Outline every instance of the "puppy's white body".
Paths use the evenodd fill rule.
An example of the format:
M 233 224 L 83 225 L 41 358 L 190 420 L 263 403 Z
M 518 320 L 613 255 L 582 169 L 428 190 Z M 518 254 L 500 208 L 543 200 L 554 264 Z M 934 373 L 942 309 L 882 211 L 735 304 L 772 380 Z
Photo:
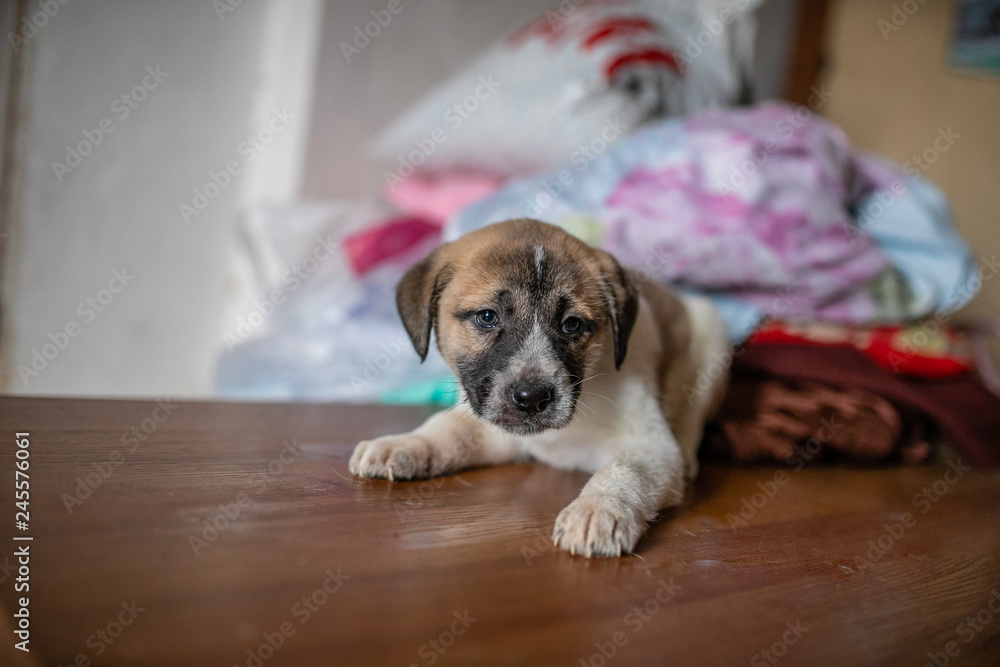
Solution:
M 655 285 L 642 285 L 628 355 L 618 370 L 614 366 L 612 332 L 605 329 L 595 362 L 586 369 L 576 410 L 567 426 L 531 435 L 514 434 L 477 416 L 467 402 L 433 416 L 410 434 L 388 436 L 360 443 L 350 461 L 352 473 L 364 476 L 406 479 L 451 473 L 466 468 L 532 458 L 559 468 L 576 469 L 594 473 L 578 497 L 556 519 L 553 538 L 558 545 L 574 553 L 590 556 L 612 556 L 631 551 L 658 510 L 681 503 L 686 481 L 698 473 L 697 451 L 705 422 L 720 402 L 728 374 L 728 336 L 725 322 L 710 301 L 697 297 L 681 297 L 671 304 L 682 303 L 684 313 L 664 312 L 665 292 Z M 682 321 L 683 335 L 678 335 L 676 322 L 664 321 L 669 317 Z M 530 339 L 524 345 L 544 344 Z
M 672 450 L 671 439 L 676 443 L 676 455 L 668 467 L 682 466 L 689 480 L 697 475 L 697 452 L 704 420 L 709 416 L 725 386 L 727 346 L 726 325 L 710 302 L 700 297 L 681 297 L 693 326 L 689 349 L 668 364 L 658 363 L 665 355 L 661 332 L 646 300 L 642 297 L 628 358 L 617 372 L 609 355 L 603 355 L 591 379 L 585 382 L 580 401 L 583 405 L 566 428 L 533 436 L 519 437 L 519 445 L 532 457 L 556 467 L 595 472 L 612 461 L 625 444 L 651 433 L 663 450 Z

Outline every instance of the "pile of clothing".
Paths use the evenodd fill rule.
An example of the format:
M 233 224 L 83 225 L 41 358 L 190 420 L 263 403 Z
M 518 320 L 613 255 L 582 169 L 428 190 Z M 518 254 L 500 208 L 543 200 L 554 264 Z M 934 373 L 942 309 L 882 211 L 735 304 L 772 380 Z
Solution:
M 930 443 L 942 433 L 968 460 L 984 465 L 1000 465 L 1000 450 L 991 441 L 1000 426 L 1000 400 L 977 379 L 971 339 L 951 325 L 951 317 L 999 267 L 974 263 L 967 245 L 952 228 L 946 200 L 933 186 L 895 166 L 854 150 L 840 129 L 802 109 L 776 104 L 740 110 L 710 110 L 683 120 L 654 123 L 622 139 L 588 164 L 513 181 L 448 220 L 446 239 L 505 218 L 529 216 L 559 224 L 614 253 L 624 263 L 654 279 L 711 297 L 726 316 L 734 346 L 731 388 L 706 452 L 740 461 L 793 460 L 921 461 L 930 454 Z
M 780 460 L 793 464 L 842 459 L 864 462 L 886 461 L 921 462 L 933 452 L 932 444 L 943 437 L 969 462 L 988 467 L 1000 466 L 1000 448 L 996 446 L 1000 417 L 996 383 L 989 390 L 975 373 L 975 358 L 969 336 L 932 317 L 906 326 L 857 327 L 848 325 L 771 323 L 763 326 L 734 351 L 730 388 L 705 447 L 707 456 L 746 462 Z
M 448 403 L 455 399 L 455 379 L 436 353 L 420 366 L 394 311 L 394 286 L 409 266 L 437 244 L 498 221 L 526 216 L 559 225 L 648 278 L 712 298 L 726 319 L 733 348 L 731 388 L 704 451 L 738 461 L 785 460 L 922 461 L 941 434 L 971 463 L 1000 466 L 1000 400 L 979 378 L 988 372 L 988 356 L 951 319 L 1000 267 L 993 258 L 975 262 L 968 246 L 953 228 L 947 200 L 920 174 L 855 150 L 842 131 L 807 108 L 777 103 L 727 110 L 735 74 L 719 75 L 710 95 L 689 79 L 697 64 L 712 62 L 725 74 L 727 53 L 684 68 L 682 50 L 670 51 L 671 37 L 638 3 L 584 3 L 555 27 L 518 33 L 482 61 L 495 64 L 554 48 L 564 55 L 552 61 L 577 68 L 566 89 L 582 109 L 617 109 L 636 93 L 641 111 L 605 117 L 565 111 L 587 121 L 557 140 L 548 127 L 545 143 L 536 137 L 497 139 L 504 150 L 483 150 L 476 137 L 495 136 L 475 123 L 500 123 L 485 106 L 500 103 L 514 86 L 501 86 L 453 136 L 434 128 L 437 104 L 451 101 L 475 67 L 421 102 L 379 141 L 383 153 L 402 155 L 380 202 L 353 207 L 313 205 L 268 211 L 245 229 L 264 289 L 282 296 L 262 328 L 220 358 L 219 392 L 233 398 Z M 341 252 L 340 261 L 321 264 L 304 288 L 283 289 L 280 269 L 307 255 L 318 238 Z M 627 58 L 627 67 L 606 68 L 638 34 L 677 57 Z M 436 149 L 411 160 L 405 149 L 424 146 L 433 136 Z M 810 106 L 822 106 L 826 92 L 818 88 Z M 687 115 L 649 116 L 662 107 Z M 301 232 L 296 246 L 288 230 Z

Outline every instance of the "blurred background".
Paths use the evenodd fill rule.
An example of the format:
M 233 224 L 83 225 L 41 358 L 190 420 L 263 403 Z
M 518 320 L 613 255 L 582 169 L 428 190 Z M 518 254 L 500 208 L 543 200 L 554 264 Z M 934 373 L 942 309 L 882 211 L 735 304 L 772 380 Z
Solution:
M 3 393 L 84 396 L 340 398 L 344 395 L 260 384 L 286 357 L 268 348 L 229 362 L 234 349 L 272 334 L 277 318 L 260 300 L 282 277 L 288 292 L 290 269 L 331 289 L 349 273 L 341 233 L 382 214 L 387 176 L 403 168 L 387 147 L 394 137 L 383 135 L 381 157 L 372 142 L 401 115 L 520 27 L 542 19 L 550 25 L 575 4 L 542 1 L 392 0 L 228 0 L 172 2 L 92 0 L 11 0 L 0 5 L 3 44 L 0 66 L 2 173 L 0 177 L 0 368 Z M 726 63 L 719 100 L 733 104 L 781 98 L 802 104 L 843 128 L 854 146 L 912 166 L 947 193 L 957 229 L 984 262 L 1000 253 L 997 212 L 1000 207 L 1000 80 L 989 45 L 990 25 L 1000 25 L 996 2 L 841 0 L 768 0 L 756 2 L 699 3 L 688 34 L 674 32 L 680 52 L 718 24 L 704 22 L 730 5 L 741 17 L 724 25 L 727 34 L 704 48 L 725 49 Z M 295 352 L 307 367 L 316 358 L 350 352 L 358 331 L 339 339 L 331 322 L 316 322 L 327 343 L 299 341 Z M 1000 281 L 984 280 L 981 292 L 955 320 L 1000 314 Z M 387 333 L 379 348 L 391 359 L 413 353 Z M 359 354 L 352 386 L 378 379 Z M 284 247 L 282 227 L 308 240 L 304 251 Z M 286 258 L 312 256 L 320 269 Z

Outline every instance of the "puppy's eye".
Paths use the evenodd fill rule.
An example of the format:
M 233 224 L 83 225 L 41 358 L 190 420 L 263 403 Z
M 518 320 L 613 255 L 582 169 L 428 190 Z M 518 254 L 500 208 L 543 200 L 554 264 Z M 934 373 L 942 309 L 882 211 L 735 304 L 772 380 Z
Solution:
M 489 309 L 479 311 L 476 315 L 476 322 L 480 327 L 487 328 L 493 328 L 498 324 L 499 318 L 496 312 Z
M 575 334 L 579 332 L 583 329 L 583 321 L 577 317 L 570 317 L 563 321 L 561 328 L 562 332 L 566 334 Z

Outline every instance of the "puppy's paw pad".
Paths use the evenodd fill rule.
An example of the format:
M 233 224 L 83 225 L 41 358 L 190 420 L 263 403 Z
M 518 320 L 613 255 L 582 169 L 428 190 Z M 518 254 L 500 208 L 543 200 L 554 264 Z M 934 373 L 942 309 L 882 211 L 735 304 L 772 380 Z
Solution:
M 403 480 L 427 478 L 432 475 L 432 448 L 428 442 L 419 436 L 408 434 L 403 434 L 364 441 L 358 444 L 349 462 L 349 468 L 352 474 L 363 477 L 382 478 L 393 480 Z
M 580 497 L 563 510 L 556 519 L 553 535 L 553 540 L 559 547 L 577 555 L 589 557 L 614 557 L 631 552 L 646 526 L 646 522 L 639 517 L 636 512 L 605 499 Z

